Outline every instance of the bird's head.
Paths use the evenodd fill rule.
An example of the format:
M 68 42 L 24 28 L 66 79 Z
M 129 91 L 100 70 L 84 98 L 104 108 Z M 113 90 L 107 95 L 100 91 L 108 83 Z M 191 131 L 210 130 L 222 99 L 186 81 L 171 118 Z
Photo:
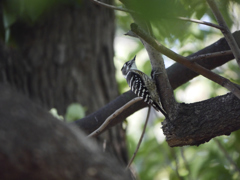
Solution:
M 137 69 L 135 62 L 136 56 L 131 60 L 126 62 L 123 66 L 121 70 L 123 75 L 126 76 L 128 73 L 130 69 Z

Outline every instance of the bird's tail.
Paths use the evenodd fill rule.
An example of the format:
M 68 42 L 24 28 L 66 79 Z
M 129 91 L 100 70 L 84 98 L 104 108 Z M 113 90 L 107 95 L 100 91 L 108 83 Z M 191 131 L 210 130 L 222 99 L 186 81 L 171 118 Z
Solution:
M 160 111 L 165 117 L 168 117 L 166 111 L 158 104 L 154 102 L 153 105 L 153 106 L 156 111 Z

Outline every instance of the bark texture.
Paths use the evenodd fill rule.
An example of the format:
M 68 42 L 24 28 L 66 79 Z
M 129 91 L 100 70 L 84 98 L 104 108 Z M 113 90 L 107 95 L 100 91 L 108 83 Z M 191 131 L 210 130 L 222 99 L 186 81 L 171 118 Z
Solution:
M 180 104 L 178 112 L 173 121 L 169 123 L 164 122 L 162 128 L 169 146 L 174 147 L 174 146 L 195 145 L 199 145 L 208 141 L 217 136 L 224 135 L 230 135 L 234 131 L 240 129 L 240 100 L 232 94 L 230 93 L 223 96 L 220 96 L 203 101 L 190 104 Z
M 55 107 L 60 114 L 64 114 L 68 105 L 73 102 L 79 102 L 86 107 L 88 112 L 93 112 L 105 104 L 118 95 L 117 86 L 115 79 L 115 70 L 113 62 L 114 15 L 112 11 L 95 5 L 88 1 L 84 1 L 79 6 L 67 6 L 52 10 L 48 15 L 42 18 L 40 22 L 33 26 L 29 26 L 24 23 L 16 23 L 11 29 L 12 35 L 16 42 L 17 47 L 21 60 L 12 59 L 6 62 L 6 66 L 3 72 L 6 80 L 29 95 L 33 99 L 40 103 L 47 108 Z

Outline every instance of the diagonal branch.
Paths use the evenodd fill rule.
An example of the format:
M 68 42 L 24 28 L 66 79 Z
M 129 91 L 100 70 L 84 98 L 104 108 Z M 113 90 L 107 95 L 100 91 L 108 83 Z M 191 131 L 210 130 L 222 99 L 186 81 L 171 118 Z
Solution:
M 118 109 L 105 120 L 102 125 L 89 135 L 87 136 L 90 137 L 94 137 L 98 135 L 103 132 L 106 128 L 111 122 L 112 119 L 117 116 L 121 113 L 126 109 L 130 107 L 133 104 L 143 99 L 139 97 L 137 97 L 133 99 L 120 108 Z
M 158 42 L 139 28 L 136 24 L 132 24 L 131 26 L 131 30 L 154 48 L 161 53 L 172 59 L 177 62 L 182 64 L 190 69 L 203 76 L 215 82 L 224 87 L 230 91 L 240 99 L 240 91 L 237 87 L 237 86 L 227 79 L 216 74 L 203 67 L 196 63 L 188 60 L 188 59 L 178 54 L 167 48 Z
M 97 4 L 101 6 L 106 7 L 110 9 L 117 10 L 129 13 L 137 13 L 133 11 L 125 8 L 115 6 L 108 4 L 105 3 L 97 0 L 90 0 Z
M 146 129 L 149 119 L 150 114 L 151 106 L 149 106 L 147 115 L 143 129 L 142 133 L 139 140 L 136 148 L 134 153 L 127 166 L 126 169 L 130 169 L 129 168 L 131 165 L 134 159 L 135 158 L 141 144 L 145 133 Z
M 187 169 L 188 173 L 188 180 L 192 180 L 191 172 L 190 165 L 188 164 L 190 164 L 187 160 L 184 153 L 184 147 L 180 147 L 181 156 L 183 160 L 185 168 Z
M 197 76 L 198 74 L 184 66 L 178 63 L 175 63 L 167 69 L 168 76 L 172 87 L 174 89 L 185 83 L 191 79 Z M 221 38 L 221 39 L 201 50 L 186 57 L 189 59 L 200 56 L 206 54 L 224 51 L 230 50 L 230 48 L 225 38 Z M 201 59 L 195 60 L 196 63 L 210 70 L 222 65 L 231 59 L 231 60 L 235 58 L 234 57 L 231 53 L 230 55 L 225 55 L 217 57 L 209 57 L 206 59 Z M 240 45 L 240 31 L 237 31 L 232 34 L 238 43 L 239 47 Z M 180 76 L 176 76 L 180 74 L 182 75 Z
M 220 141 L 216 138 L 214 140 L 217 144 L 219 148 L 223 153 L 226 158 L 229 162 L 234 168 L 234 171 L 238 173 L 239 175 L 240 173 L 240 169 L 234 161 L 229 154 L 229 153 L 224 147 Z
M 220 26 L 219 25 L 204 21 L 193 19 L 181 17 L 179 17 L 177 18 L 184 21 L 188 21 L 196 23 L 205 25 L 213 27 L 220 30 L 223 30 L 224 28 Z
M 213 0 L 207 0 L 207 2 L 209 5 L 212 11 L 220 26 L 224 28 L 225 29 L 221 30 L 231 49 L 238 64 L 240 67 L 240 51 L 237 44 L 228 27 L 222 15 L 217 6 L 216 2 Z

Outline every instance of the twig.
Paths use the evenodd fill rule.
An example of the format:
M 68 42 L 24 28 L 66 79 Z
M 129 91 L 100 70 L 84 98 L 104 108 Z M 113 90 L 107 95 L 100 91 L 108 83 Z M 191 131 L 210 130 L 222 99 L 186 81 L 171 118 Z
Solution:
M 116 110 L 116 111 L 107 118 L 101 126 L 89 135 L 87 136 L 90 137 L 94 137 L 98 135 L 102 132 L 104 131 L 108 124 L 109 125 L 111 121 L 111 120 L 115 118 L 117 116 L 123 111 L 129 107 L 133 104 L 143 99 L 139 97 L 137 97 L 133 99 L 120 108 Z
M 117 10 L 129 13 L 136 13 L 136 12 L 131 10 L 120 7 L 115 6 L 107 4 L 97 0 L 90 0 L 93 1 L 95 3 L 104 7 L 106 7 L 110 9 Z
M 179 17 L 177 18 L 184 21 L 188 21 L 196 23 L 205 25 L 213 27 L 220 30 L 224 30 L 224 28 L 220 26 L 219 25 L 204 21 L 193 19 L 181 17 Z
M 137 146 L 133 155 L 128 164 L 126 168 L 126 170 L 129 168 L 132 163 L 134 159 L 135 158 L 140 146 L 143 139 L 143 137 L 145 133 L 147 125 L 149 118 L 151 107 L 152 106 L 149 106 L 147 115 L 143 129 L 141 136 L 138 142 Z
M 186 159 L 184 153 L 184 147 L 180 147 L 180 150 L 182 158 L 184 162 L 185 166 L 188 171 L 188 179 L 191 180 L 192 178 L 191 177 L 191 173 L 190 169 L 189 164 Z
M 236 172 L 240 173 L 240 170 L 238 166 L 237 165 L 229 155 L 227 151 L 225 149 L 221 143 L 218 139 L 214 138 L 214 140 L 217 144 L 219 148 L 223 153 L 227 159 L 234 168 Z
M 188 68 L 201 75 L 215 82 L 224 87 L 230 91 L 237 97 L 240 99 L 240 91 L 237 87 L 237 86 L 227 79 L 218 75 L 207 69 L 192 61 L 190 61 L 186 58 L 178 54 L 167 48 L 158 42 L 139 28 L 136 24 L 131 24 L 131 29 L 137 36 L 145 41 L 158 51 L 163 54 L 177 62 L 182 64 Z
M 136 13 L 135 11 L 124 8 L 111 5 L 97 0 L 91 0 L 95 3 L 104 7 L 106 7 L 110 9 L 117 10 L 129 13 Z M 224 28 L 220 26 L 209 22 L 193 19 L 181 17 L 178 17 L 177 19 L 185 21 L 188 21 L 196 23 L 205 25 L 209 26 L 222 30 L 224 30 Z
M 178 179 L 183 180 L 183 178 L 184 177 L 180 176 L 179 172 L 178 161 L 178 157 L 177 156 L 174 148 L 171 148 L 170 151 L 174 159 L 176 164 L 175 171 L 177 175 Z
M 232 51 L 230 50 L 226 50 L 228 51 L 223 51 L 211 53 L 204 54 L 196 56 L 189 58 L 189 60 L 194 61 L 200 60 L 203 59 L 217 57 L 227 55 L 231 55 L 232 53 Z
M 214 15 L 220 26 L 224 28 L 225 29 L 221 30 L 232 51 L 235 58 L 240 68 L 240 51 L 238 46 L 227 25 L 222 15 L 217 6 L 217 5 L 214 0 L 207 0 L 207 2 L 209 5 Z

